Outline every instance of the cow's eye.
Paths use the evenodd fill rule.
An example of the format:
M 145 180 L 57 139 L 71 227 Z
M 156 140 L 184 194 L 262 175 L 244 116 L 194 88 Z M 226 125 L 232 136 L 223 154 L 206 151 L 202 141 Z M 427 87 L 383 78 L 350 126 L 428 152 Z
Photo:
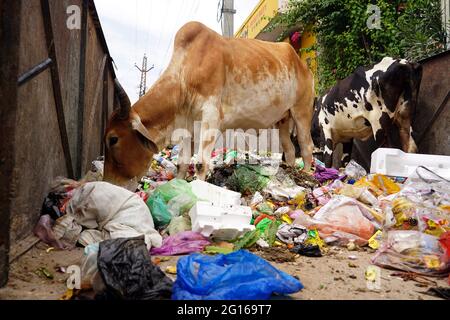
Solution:
M 118 143 L 118 139 L 119 141 L 118 137 L 110 137 L 109 140 L 109 146 L 111 147 Z

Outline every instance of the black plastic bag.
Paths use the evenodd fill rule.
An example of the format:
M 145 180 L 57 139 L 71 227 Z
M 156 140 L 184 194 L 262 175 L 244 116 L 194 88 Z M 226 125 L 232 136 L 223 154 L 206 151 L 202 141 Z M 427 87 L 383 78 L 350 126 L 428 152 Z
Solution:
M 106 290 L 102 293 L 96 296 L 96 299 L 113 299 L 136 300 L 153 300 L 170 299 L 172 292 L 172 280 L 168 278 L 160 268 L 152 264 L 149 253 L 144 242 L 144 237 L 136 238 L 123 238 L 107 240 L 100 243 L 97 263 L 100 274 L 106 286 Z
M 51 192 L 46 197 L 43 202 L 41 210 L 41 216 L 48 215 L 54 220 L 56 220 L 62 216 L 63 214 L 59 209 L 61 205 L 64 198 L 64 196 L 60 194 Z
M 322 255 L 320 248 L 318 245 L 313 245 L 309 244 L 305 245 L 306 244 L 300 244 L 291 249 L 291 253 L 292 252 L 305 256 L 310 257 L 321 257 Z

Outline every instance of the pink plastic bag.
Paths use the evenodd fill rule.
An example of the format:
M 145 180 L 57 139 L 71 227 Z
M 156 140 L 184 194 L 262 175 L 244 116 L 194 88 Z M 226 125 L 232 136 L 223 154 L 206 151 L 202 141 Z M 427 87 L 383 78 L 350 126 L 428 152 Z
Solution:
M 293 223 L 302 225 L 310 229 L 317 229 L 321 238 L 322 238 L 328 243 L 337 242 L 344 245 L 350 240 L 354 240 L 357 245 L 366 245 L 368 241 L 375 232 L 375 225 L 367 218 L 371 216 L 364 207 L 355 200 L 351 198 L 341 196 L 337 196 L 332 199 L 315 214 L 313 218 L 305 214 L 300 215 Z
M 210 240 L 199 233 L 194 232 L 190 231 L 185 231 L 168 237 L 164 239 L 161 247 L 157 248 L 152 248 L 151 255 L 156 255 L 169 256 L 183 254 L 187 254 L 195 252 L 199 252 L 203 251 L 204 247 L 210 244 Z

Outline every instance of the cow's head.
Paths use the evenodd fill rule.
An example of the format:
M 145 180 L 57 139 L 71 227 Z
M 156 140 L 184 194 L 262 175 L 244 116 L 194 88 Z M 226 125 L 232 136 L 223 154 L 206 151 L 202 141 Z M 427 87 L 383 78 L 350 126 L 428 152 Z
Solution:
M 131 107 L 130 99 L 116 79 L 115 87 L 120 103 L 120 108 L 114 111 L 110 118 L 104 135 L 106 151 L 105 155 L 104 180 L 119 185 L 124 185 L 135 177 L 140 178 L 147 170 L 153 156 L 158 150 L 150 130 L 145 127 L 139 116 Z

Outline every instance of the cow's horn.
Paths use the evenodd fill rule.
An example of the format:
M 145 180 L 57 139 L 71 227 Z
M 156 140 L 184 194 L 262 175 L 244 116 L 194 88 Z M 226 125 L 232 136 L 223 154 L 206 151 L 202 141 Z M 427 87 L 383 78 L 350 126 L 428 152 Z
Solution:
M 119 113 L 120 118 L 124 119 L 128 118 L 130 110 L 131 110 L 131 103 L 129 98 L 127 94 L 119 82 L 118 79 L 115 79 L 115 88 L 117 95 L 119 99 L 120 106 Z

